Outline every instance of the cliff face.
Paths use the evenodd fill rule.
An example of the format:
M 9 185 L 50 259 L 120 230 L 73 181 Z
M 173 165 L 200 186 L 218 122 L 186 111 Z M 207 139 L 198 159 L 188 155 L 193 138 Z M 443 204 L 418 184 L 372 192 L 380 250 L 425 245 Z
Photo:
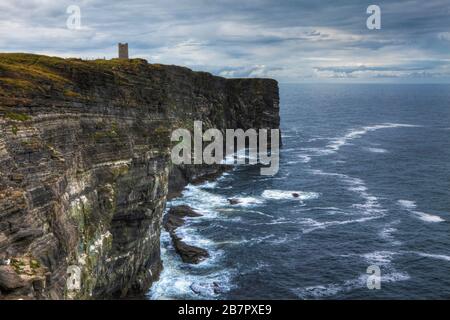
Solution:
M 24 54 L 0 54 L 0 297 L 28 296 L 32 298 L 70 298 L 113 297 L 144 293 L 158 276 L 162 266 L 159 241 L 162 215 L 169 189 L 173 195 L 187 183 L 213 176 L 224 169 L 220 166 L 191 166 L 173 167 L 170 162 L 170 132 L 177 127 L 192 128 L 194 120 L 202 120 L 205 128 L 279 128 L 277 81 L 266 79 L 226 79 L 180 67 L 149 64 L 143 60 L 107 60 L 85 61 Z M 81 272 L 81 290 L 67 290 L 68 266 L 76 266 Z

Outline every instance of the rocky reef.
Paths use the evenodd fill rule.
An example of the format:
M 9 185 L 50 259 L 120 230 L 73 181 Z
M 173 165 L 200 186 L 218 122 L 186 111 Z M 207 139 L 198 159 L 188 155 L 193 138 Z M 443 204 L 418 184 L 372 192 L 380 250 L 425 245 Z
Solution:
M 124 60 L 94 60 L 66 59 L 28 54 L 0 54 L 0 298 L 71 299 L 110 298 L 145 293 L 161 272 L 160 239 L 163 213 L 168 196 L 176 196 L 186 184 L 210 179 L 226 169 L 222 166 L 187 165 L 174 167 L 170 161 L 170 132 L 177 127 L 192 129 L 194 119 L 203 121 L 205 128 L 279 128 L 278 87 L 276 81 L 268 79 L 227 79 L 181 67 L 152 64 L 140 59 Z M 80 288 L 67 287 L 69 265 L 80 271 Z
M 186 244 L 175 232 L 178 227 L 182 226 L 185 222 L 184 217 L 198 217 L 202 215 L 200 214 L 188 206 L 186 205 L 180 205 L 178 206 L 172 207 L 164 217 L 164 223 L 163 223 L 165 230 L 169 233 L 172 240 L 172 243 L 176 251 L 180 256 L 183 262 L 188 263 L 196 264 L 200 262 L 209 257 L 209 253 L 204 249 L 191 245 Z

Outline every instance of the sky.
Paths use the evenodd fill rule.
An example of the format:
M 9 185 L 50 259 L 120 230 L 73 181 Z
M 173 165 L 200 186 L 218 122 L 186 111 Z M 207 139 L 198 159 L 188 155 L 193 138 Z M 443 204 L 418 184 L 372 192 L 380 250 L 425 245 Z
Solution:
M 269 77 L 285 83 L 308 82 L 383 82 L 416 83 L 450 83 L 450 0 L 312 0 L 308 1 L 296 0 L 232 0 L 222 1 L 190 0 L 129 0 L 125 1 L 95 0 L 0 0 L 0 52 L 26 52 L 65 57 L 76 57 L 88 59 L 117 57 L 117 42 L 129 42 L 130 57 L 147 59 L 151 63 L 176 64 L 226 77 Z M 366 11 L 369 5 L 378 5 L 381 11 L 381 29 L 369 30 L 365 24 L 370 15 Z M 71 4 L 80 7 L 80 28 L 68 28 L 67 21 L 73 12 L 66 12 Z

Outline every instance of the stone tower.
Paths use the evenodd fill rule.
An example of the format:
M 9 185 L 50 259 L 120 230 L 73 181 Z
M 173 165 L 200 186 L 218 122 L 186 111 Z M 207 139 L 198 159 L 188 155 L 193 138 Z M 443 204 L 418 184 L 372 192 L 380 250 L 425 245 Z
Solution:
M 118 49 L 119 59 L 129 59 L 128 48 L 128 43 L 123 43 L 125 44 L 119 43 L 118 45 Z

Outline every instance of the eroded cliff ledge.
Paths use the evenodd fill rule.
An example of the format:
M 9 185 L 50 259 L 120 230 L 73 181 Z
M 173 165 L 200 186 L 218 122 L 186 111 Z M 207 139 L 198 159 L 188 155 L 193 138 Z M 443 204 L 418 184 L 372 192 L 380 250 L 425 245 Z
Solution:
M 205 128 L 279 128 L 278 87 L 276 81 L 268 79 L 226 79 L 180 67 L 152 64 L 140 59 L 83 61 L 26 54 L 0 54 L 0 298 L 22 297 L 63 299 L 68 298 L 105 298 L 144 293 L 158 276 L 162 266 L 159 243 L 162 215 L 170 186 L 172 194 L 179 191 L 185 184 L 212 176 L 223 169 L 219 166 L 191 166 L 172 168 L 170 161 L 170 131 L 176 127 L 192 128 L 194 120 L 202 120 Z M 67 267 L 77 265 L 81 271 L 81 291 L 67 291 Z

